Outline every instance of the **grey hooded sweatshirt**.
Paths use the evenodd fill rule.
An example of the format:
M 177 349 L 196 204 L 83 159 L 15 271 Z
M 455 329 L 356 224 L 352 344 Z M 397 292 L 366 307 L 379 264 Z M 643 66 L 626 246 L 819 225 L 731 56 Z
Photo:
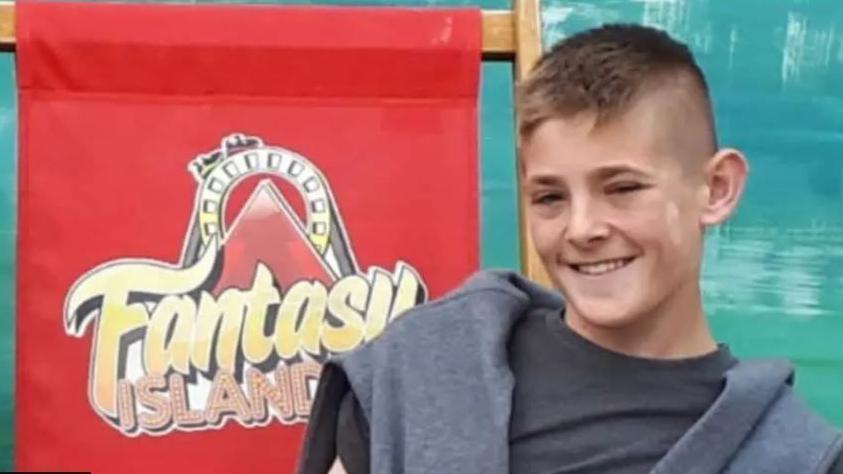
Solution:
M 312 413 L 299 468 L 300 474 L 326 473 L 335 456 L 331 443 L 317 438 L 333 437 L 340 401 L 346 390 L 352 390 L 362 409 L 369 427 L 371 472 L 375 474 L 401 474 L 406 473 L 503 474 L 509 472 L 508 438 L 514 380 L 507 363 L 507 342 L 512 328 L 519 319 L 538 311 L 563 308 L 561 298 L 511 272 L 481 272 L 472 277 L 464 286 L 444 298 L 412 309 L 390 325 L 381 337 L 327 364 L 317 397 L 323 400 Z M 726 373 L 723 390 L 705 414 L 690 428 L 654 467 L 650 474 L 762 474 L 826 474 L 843 447 L 841 433 L 813 413 L 791 390 L 793 369 L 785 360 L 741 361 Z

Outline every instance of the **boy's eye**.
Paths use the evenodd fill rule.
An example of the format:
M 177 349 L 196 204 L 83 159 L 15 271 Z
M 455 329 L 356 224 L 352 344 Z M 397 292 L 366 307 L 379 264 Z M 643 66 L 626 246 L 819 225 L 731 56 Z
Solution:
M 542 193 L 534 196 L 532 200 L 532 204 L 545 205 L 549 205 L 557 203 L 563 200 L 564 196 L 559 193 Z
M 608 186 L 607 192 L 611 194 L 625 194 L 634 192 L 646 188 L 643 184 L 635 182 L 623 182 Z

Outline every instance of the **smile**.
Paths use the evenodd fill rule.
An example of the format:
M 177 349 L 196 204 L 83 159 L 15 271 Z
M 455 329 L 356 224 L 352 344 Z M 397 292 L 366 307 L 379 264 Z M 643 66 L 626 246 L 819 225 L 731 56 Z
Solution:
M 584 264 L 571 264 L 570 267 L 579 273 L 592 276 L 605 274 L 617 270 L 626 266 L 634 260 L 634 256 L 629 258 L 625 258 Z

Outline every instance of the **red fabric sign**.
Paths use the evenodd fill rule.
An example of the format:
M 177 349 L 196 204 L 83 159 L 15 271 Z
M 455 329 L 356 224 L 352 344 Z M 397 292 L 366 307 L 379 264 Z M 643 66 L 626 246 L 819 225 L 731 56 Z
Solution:
M 292 472 L 321 362 L 376 337 L 401 312 L 456 285 L 478 266 L 477 94 L 480 53 L 480 16 L 477 10 L 440 10 L 46 3 L 17 2 L 20 144 L 16 454 L 18 469 L 112 472 Z

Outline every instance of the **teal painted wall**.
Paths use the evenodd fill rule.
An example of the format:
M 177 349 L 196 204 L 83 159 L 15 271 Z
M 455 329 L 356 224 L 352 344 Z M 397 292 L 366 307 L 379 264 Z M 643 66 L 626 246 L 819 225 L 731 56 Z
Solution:
M 707 241 L 703 283 L 706 309 L 719 339 L 730 344 L 739 356 L 785 356 L 797 363 L 796 389 L 825 416 L 843 427 L 843 3 L 838 0 L 691 0 L 587 1 L 543 0 L 544 37 L 547 44 L 580 30 L 607 22 L 635 22 L 663 28 L 689 45 L 697 56 L 712 88 L 721 143 L 744 150 L 752 167 L 748 188 L 738 213 L 727 225 L 711 232 Z
M 13 54 L 3 53 L 0 57 L 0 471 L 12 469 L 11 461 L 13 445 L 14 383 L 14 354 L 15 262 L 17 179 L 16 141 L 17 123 L 16 90 Z

